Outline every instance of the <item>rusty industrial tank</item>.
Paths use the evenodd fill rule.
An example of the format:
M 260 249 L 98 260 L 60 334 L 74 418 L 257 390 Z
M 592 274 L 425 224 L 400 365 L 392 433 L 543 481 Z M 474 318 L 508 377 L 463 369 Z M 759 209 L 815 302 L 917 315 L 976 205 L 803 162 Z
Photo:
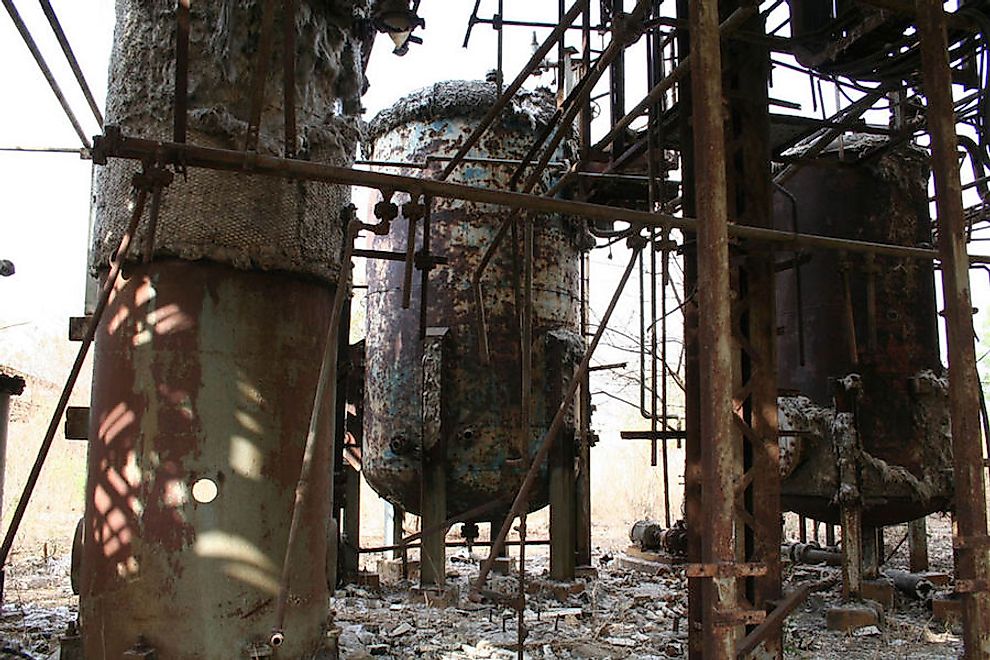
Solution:
M 785 478 L 782 487 L 783 507 L 816 519 L 835 522 L 838 516 L 839 460 L 854 461 L 860 482 L 851 485 L 862 499 L 864 524 L 875 526 L 907 521 L 948 507 L 951 496 L 951 458 L 946 383 L 940 361 L 932 261 L 817 250 L 796 256 L 778 276 L 777 296 L 779 385 L 785 396 L 779 400 Z M 932 245 L 927 193 L 928 166 L 925 152 L 913 147 L 900 148 L 881 157 L 855 162 L 878 145 L 875 139 L 854 135 L 831 147 L 822 162 L 806 164 L 775 196 L 775 223 L 778 229 L 914 247 Z M 853 413 L 855 434 L 843 434 L 836 412 Z
M 510 231 L 482 278 L 491 362 L 485 365 L 479 355 L 479 332 L 471 276 L 508 213 L 508 209 L 447 199 L 434 200 L 429 250 L 447 261 L 431 272 L 425 315 L 427 326 L 448 328 L 443 423 L 446 446 L 447 512 L 452 515 L 501 500 L 501 505 L 487 511 L 483 519 L 494 520 L 507 510 L 525 472 L 524 452 L 534 455 L 559 403 L 559 382 L 566 383 L 583 350 L 579 332 L 579 257 L 584 234 L 568 219 L 555 216 L 531 216 L 535 226 L 533 304 L 533 379 L 530 429 L 521 433 L 520 313 L 521 239 L 515 244 Z M 366 371 L 363 471 L 372 487 L 381 495 L 409 512 L 420 513 L 422 382 L 421 293 L 419 272 L 415 277 L 409 309 L 401 308 L 404 263 L 394 261 L 368 260 Z M 457 81 L 437 84 L 409 96 L 383 112 L 371 124 L 371 156 L 375 161 L 428 164 L 427 173 L 411 167 L 386 169 L 416 176 L 435 176 L 497 98 L 493 83 Z M 554 110 L 552 98 L 546 91 L 522 92 L 448 180 L 478 186 L 504 189 L 516 165 L 495 163 L 488 159 L 521 159 Z M 390 235 L 374 239 L 374 250 L 405 251 L 407 221 L 400 219 L 393 223 Z M 533 510 L 548 503 L 545 473 L 531 499 Z M 422 248 L 422 224 L 418 225 L 417 249 Z M 549 170 L 540 188 L 545 188 L 554 174 Z M 565 434 L 574 432 L 573 420 L 568 422 Z
M 86 659 L 146 657 L 195 659 L 277 657 L 297 660 L 336 656 L 328 632 L 327 548 L 330 532 L 331 442 L 319 442 L 294 554 L 284 626 L 278 626 L 275 612 L 289 529 L 334 295 L 341 275 L 342 209 L 351 199 L 347 188 L 191 167 L 162 191 L 156 231 L 149 235 L 147 211 L 96 335 L 85 514 L 77 553 L 81 630 Z M 240 150 L 244 145 L 261 2 L 191 4 L 188 142 Z M 306 1 L 295 20 L 298 43 L 339 44 L 341 49 L 297 60 L 297 86 L 306 92 L 298 127 L 309 159 L 343 165 L 354 160 L 357 119 L 336 114 L 335 107 L 356 107 L 363 79 L 351 11 Z M 117 2 L 117 25 L 111 67 L 106 120 L 134 138 L 172 139 L 173 10 L 138 0 Z M 102 276 L 128 221 L 135 163 L 112 159 L 96 171 L 93 270 Z M 268 82 L 257 148 L 261 154 L 282 155 L 281 83 Z M 276 36 L 273 53 L 282 53 L 281 36 Z M 281 72 L 280 54 L 270 66 Z

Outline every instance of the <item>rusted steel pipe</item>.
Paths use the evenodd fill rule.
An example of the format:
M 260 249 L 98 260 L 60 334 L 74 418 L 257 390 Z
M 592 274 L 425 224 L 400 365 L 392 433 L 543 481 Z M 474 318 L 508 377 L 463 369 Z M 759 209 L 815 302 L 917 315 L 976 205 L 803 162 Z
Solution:
M 488 338 L 486 314 L 483 301 L 483 292 L 481 284 L 481 277 L 515 219 L 514 214 L 510 214 L 503 221 L 496 235 L 486 249 L 478 266 L 472 274 L 472 289 L 476 300 L 475 308 L 478 328 L 479 348 L 479 356 L 482 364 L 488 364 L 490 360 L 490 350 Z
M 640 237 L 632 249 L 632 255 L 591 342 L 569 383 L 567 390 L 542 441 L 541 445 L 530 466 L 510 509 L 494 542 L 490 553 L 479 569 L 479 575 L 472 589 L 472 597 L 476 597 L 481 590 L 499 552 L 503 546 L 514 518 L 526 509 L 530 492 L 538 477 L 539 472 L 563 426 L 566 413 L 572 402 L 575 394 L 589 367 L 591 358 L 601 339 L 613 312 L 644 246 L 645 242 Z
M 431 245 L 431 224 L 433 199 L 428 196 L 424 196 L 423 237 L 421 252 L 423 263 L 420 278 L 420 328 L 419 337 L 421 341 L 425 338 L 428 325 L 429 275 L 434 263 L 441 263 L 440 259 L 435 259 L 430 255 Z
M 990 593 L 985 585 L 990 576 L 990 553 L 978 542 L 987 538 L 986 486 L 980 434 L 979 409 L 979 383 L 977 376 L 965 230 L 965 220 L 957 155 L 957 144 L 944 8 L 941 0 L 916 0 L 922 60 L 924 92 L 928 100 L 927 113 L 932 152 L 932 165 L 936 196 L 949 367 L 949 401 L 955 484 L 955 518 L 963 545 L 957 552 L 957 580 L 971 580 L 975 588 L 962 593 L 965 654 L 968 658 L 990 658 Z M 965 547 L 965 540 L 973 540 L 971 547 Z
M 296 84 L 295 68 L 296 64 L 296 27 L 295 23 L 296 9 L 296 0 L 284 0 L 283 28 L 284 40 L 283 65 L 283 102 L 284 132 L 284 153 L 287 158 L 294 158 L 296 153 L 297 133 L 295 88 Z
M 781 545 L 781 553 L 785 555 L 792 563 L 799 564 L 808 564 L 812 565 L 821 564 L 825 564 L 831 566 L 840 566 L 842 563 L 842 554 L 833 550 L 824 549 L 816 544 L 811 544 L 800 542 Z
M 56 80 L 28 29 L 11 0 L 2 0 L 15 26 L 43 74 L 76 133 L 85 147 L 90 148 L 91 144 L 89 139 L 79 123 Z
M 358 548 L 358 552 L 362 554 L 373 554 L 401 550 L 408 550 L 421 548 L 418 543 L 413 542 L 405 545 L 400 544 L 394 545 L 375 546 L 362 548 Z M 449 548 L 470 547 L 491 547 L 492 541 L 477 541 L 471 541 L 470 545 L 467 541 L 449 541 L 445 542 L 445 547 Z M 540 539 L 532 540 L 526 539 L 525 546 L 549 546 L 552 542 L 548 539 Z M 513 547 L 521 545 L 520 541 L 507 540 L 504 544 L 505 547 Z
M 563 114 L 561 108 L 558 107 L 548 121 L 517 165 L 517 167 L 510 178 L 507 188 L 511 190 L 516 190 L 519 182 L 524 172 L 531 164 L 533 159 L 536 155 L 547 139 L 557 126 Z M 564 106 L 571 102 L 573 94 L 564 100 Z
M 633 41 L 628 34 L 617 33 L 605 51 L 596 61 L 591 70 L 583 77 L 573 103 L 563 114 L 558 128 L 545 148 L 543 154 L 524 185 L 523 192 L 531 192 L 542 177 L 543 173 L 553 154 L 573 124 L 584 102 L 588 100 L 596 84 L 612 62 L 618 58 Z M 624 23 L 623 30 L 632 30 L 635 23 L 643 21 L 649 10 L 650 0 L 639 0 L 631 13 L 621 16 Z
M 115 284 L 128 253 L 146 202 L 148 191 L 143 185 L 138 191 L 129 223 L 114 254 L 108 274 L 103 283 L 98 300 L 88 324 L 76 357 L 65 383 L 36 458 L 23 489 L 0 549 L 0 567 L 5 565 L 18 530 L 54 440 L 73 389 L 93 341 L 103 314 L 113 294 Z
M 891 580 L 896 588 L 912 598 L 923 601 L 928 600 L 936 589 L 935 585 L 928 579 L 924 573 L 913 573 L 908 571 L 893 569 L 888 569 L 884 571 L 884 575 Z
M 256 153 L 142 139 L 121 136 L 117 127 L 108 126 L 105 135 L 97 138 L 93 153 L 94 163 L 104 165 L 109 157 L 139 160 L 159 155 L 163 164 L 241 172 L 274 177 L 315 181 L 370 188 L 396 190 L 495 205 L 547 214 L 561 214 L 594 219 L 624 221 L 644 227 L 673 228 L 689 232 L 698 231 L 698 221 L 694 218 L 655 213 L 529 194 L 336 166 L 330 164 L 279 158 Z M 799 249 L 835 250 L 928 260 L 939 258 L 936 250 L 808 234 L 802 234 L 759 227 L 731 224 L 728 233 L 734 238 L 769 242 L 790 250 Z M 990 255 L 969 255 L 970 263 L 990 263 Z
M 694 69 L 692 77 L 692 114 L 694 125 L 696 204 L 699 221 L 697 241 L 700 358 L 701 372 L 700 404 L 705 413 L 701 416 L 703 505 L 702 560 L 704 564 L 734 564 L 736 558 L 735 527 L 735 487 L 742 470 L 733 410 L 733 364 L 731 294 L 729 279 L 728 204 L 721 51 L 717 0 L 696 0 L 690 4 L 690 38 Z M 728 660 L 735 657 L 735 641 L 738 628 L 722 618 L 733 616 L 739 606 L 737 576 L 726 573 L 709 579 L 702 592 L 707 597 L 703 615 L 704 657 L 714 660 Z
M 634 121 L 659 101 L 662 96 L 675 84 L 681 81 L 689 72 L 691 65 L 690 54 L 681 59 L 673 71 L 650 89 L 647 95 L 630 111 L 617 121 L 610 131 L 595 146 L 595 150 L 600 150 L 607 146 Z M 719 27 L 720 36 L 724 38 L 739 28 L 752 16 L 756 13 L 758 7 L 741 7 L 733 12 Z
M 518 532 L 520 541 L 519 548 L 518 577 L 518 596 L 520 604 L 517 610 L 517 660 L 524 660 L 524 652 L 525 640 L 528 634 L 524 622 L 527 595 L 525 581 L 525 559 L 527 528 L 527 512 L 524 506 L 519 519 Z M 490 556 L 494 553 L 494 545 L 492 550 Z
M 581 79 L 554 114 L 544 131 L 539 135 L 533 146 L 513 175 L 509 186 L 513 188 L 535 154 L 549 137 L 551 142 L 543 151 L 543 156 L 530 174 L 523 188 L 524 192 L 530 193 L 540 180 L 555 151 L 585 104 L 589 101 L 591 93 L 605 71 L 623 54 L 625 49 L 630 43 L 615 37 L 610 44 Z M 646 12 L 645 3 L 640 3 L 626 19 L 630 24 Z M 545 196 L 554 196 L 558 189 L 555 185 Z M 556 131 L 551 131 L 556 124 Z
M 255 68 L 251 86 L 250 101 L 250 112 L 245 144 L 245 151 L 254 151 L 257 147 L 264 101 L 264 95 L 268 73 L 268 67 L 271 56 L 273 36 L 274 13 L 276 0 L 264 0 L 264 4 L 259 31 L 259 42 L 257 48 L 257 54 L 254 64 Z
M 451 174 L 458 164 L 477 143 L 489 127 L 500 115 L 537 66 L 539 66 L 557 41 L 561 39 L 571 24 L 583 10 L 583 0 L 577 0 L 551 33 L 546 38 L 517 76 L 504 90 L 499 98 L 482 120 L 478 124 L 441 173 L 437 180 L 443 181 Z
M 42 9 L 51 27 L 72 71 L 101 130 L 104 125 L 104 120 L 94 97 L 59 21 L 51 5 L 49 0 L 39 0 Z
M 408 309 L 411 303 L 411 297 L 415 256 L 417 213 L 412 211 L 414 201 L 404 206 L 404 212 L 407 216 L 407 239 L 404 266 L 403 278 L 402 301 L 401 305 L 403 309 Z
M 185 143 L 187 134 L 188 112 L 188 74 L 190 23 L 190 0 L 178 0 L 176 8 L 176 49 L 174 83 L 173 130 L 173 140 L 178 143 Z
M 914 16 L 918 14 L 918 9 L 915 3 L 910 0 L 860 0 L 865 4 L 887 11 Z M 957 12 L 945 12 L 945 21 L 947 25 L 959 30 L 970 30 L 979 29 L 979 26 L 967 16 L 956 11 Z
M 339 337 L 342 313 L 349 291 L 354 243 L 360 230 L 367 227 L 363 222 L 352 220 L 348 225 L 339 281 L 336 287 L 327 334 L 302 461 L 298 478 L 276 601 L 275 624 L 270 641 L 273 647 L 281 645 L 284 640 L 284 627 L 294 551 L 309 493 L 309 486 L 317 445 L 321 441 L 333 442 L 338 422 L 335 406 L 325 403 L 337 401 L 337 369 L 339 354 Z
M 755 627 L 746 637 L 741 640 L 736 650 L 736 660 L 742 660 L 750 656 L 763 642 L 780 629 L 785 619 L 805 601 L 812 590 L 812 584 L 802 584 L 782 598 L 775 607 L 760 624 Z

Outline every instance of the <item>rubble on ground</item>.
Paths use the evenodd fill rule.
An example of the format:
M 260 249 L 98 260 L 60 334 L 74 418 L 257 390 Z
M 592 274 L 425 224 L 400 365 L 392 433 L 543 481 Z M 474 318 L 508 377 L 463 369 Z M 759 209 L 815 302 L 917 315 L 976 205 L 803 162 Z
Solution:
M 549 563 L 545 549 L 528 552 L 525 657 L 552 659 L 578 658 L 654 660 L 687 656 L 686 583 L 683 566 L 662 564 L 649 572 L 626 569 L 618 559 L 623 548 L 609 548 L 595 552 L 596 575 L 570 584 L 554 583 L 547 578 Z M 337 591 L 332 600 L 342 660 L 459 659 L 504 659 L 516 658 L 517 612 L 504 604 L 472 603 L 467 596 L 482 555 L 461 549 L 449 552 L 447 592 L 442 599 L 410 582 L 373 587 L 350 585 Z M 841 602 L 841 572 L 836 566 L 784 566 L 785 589 L 798 582 L 812 582 L 816 589 L 785 623 L 784 651 L 787 658 L 855 659 L 898 656 L 904 658 L 956 658 L 963 652 L 959 628 L 934 621 L 926 604 L 897 593 L 897 608 L 884 613 L 882 624 L 843 634 L 825 628 L 825 611 Z M 70 593 L 68 558 L 49 558 L 40 547 L 35 553 L 18 552 L 8 567 L 5 603 L 0 618 L 1 657 L 47 658 L 58 648 L 58 638 L 77 614 L 77 599 Z M 933 569 L 946 570 L 951 566 L 951 547 L 939 537 L 945 523 L 932 534 Z M 518 576 L 492 575 L 490 589 L 509 595 L 517 593 Z M 894 566 L 906 560 L 903 547 L 892 552 Z M 446 608 L 428 604 L 440 601 L 452 603 Z M 900 532 L 892 529 L 890 538 L 896 542 Z

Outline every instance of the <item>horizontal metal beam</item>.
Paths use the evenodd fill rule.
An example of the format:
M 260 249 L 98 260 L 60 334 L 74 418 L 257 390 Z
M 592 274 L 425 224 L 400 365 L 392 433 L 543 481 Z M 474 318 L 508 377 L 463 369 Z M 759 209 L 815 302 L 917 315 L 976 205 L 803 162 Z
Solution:
M 102 165 L 111 157 L 140 161 L 157 159 L 163 165 L 212 169 L 297 180 L 306 180 L 371 188 L 495 205 L 547 214 L 559 214 L 609 221 L 622 221 L 648 228 L 674 229 L 694 233 L 699 228 L 697 219 L 523 193 L 471 186 L 463 184 L 355 169 L 327 164 L 268 156 L 252 152 L 228 150 L 126 137 L 121 134 L 118 127 L 108 126 L 104 136 L 96 136 L 92 156 L 95 164 Z M 928 248 L 919 248 L 730 224 L 729 235 L 735 239 L 770 243 L 787 250 L 833 250 L 926 260 L 938 259 L 938 251 Z M 969 255 L 971 263 L 990 263 L 990 255 Z

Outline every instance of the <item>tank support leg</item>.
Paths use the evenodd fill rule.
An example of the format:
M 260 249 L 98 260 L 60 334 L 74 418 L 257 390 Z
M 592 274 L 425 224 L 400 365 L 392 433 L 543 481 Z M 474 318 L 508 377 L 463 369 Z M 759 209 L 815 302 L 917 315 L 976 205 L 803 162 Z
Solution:
M 878 543 L 878 535 L 881 530 L 877 528 L 868 527 L 864 527 L 862 538 L 862 564 L 864 577 L 871 579 L 877 578 L 880 562 L 880 549 Z
M 924 572 L 929 569 L 928 547 L 927 534 L 926 518 L 922 517 L 908 523 L 909 562 L 910 572 L 915 573 Z
M 550 570 L 551 578 L 555 580 L 573 580 L 575 576 L 575 557 L 576 525 L 574 464 L 572 442 L 560 442 L 554 449 L 550 477 L 550 539 L 551 543 Z
M 840 510 L 842 534 L 842 554 L 843 596 L 847 599 L 859 599 L 862 589 L 862 538 L 861 509 L 854 503 L 840 504 Z
M 354 581 L 357 577 L 359 570 L 360 524 L 360 473 L 348 464 L 343 468 L 346 492 L 343 519 L 343 543 L 341 544 L 343 579 L 347 581 Z
M 590 422 L 590 398 L 587 373 L 582 382 L 578 409 L 580 424 L 577 445 L 577 470 L 575 492 L 576 501 L 575 524 L 576 528 L 575 547 L 575 564 L 581 566 L 590 566 L 592 553 L 591 532 L 591 514 L 590 443 L 591 439 Z
M 442 390 L 444 365 L 443 352 L 447 328 L 428 328 L 424 339 L 422 405 L 422 445 L 423 476 L 421 486 L 421 523 L 424 530 L 436 529 L 436 531 L 423 535 L 421 549 L 421 587 L 443 587 L 445 580 L 445 544 L 446 528 L 442 526 L 447 517 L 446 496 L 446 474 Z
M 550 529 L 550 577 L 555 580 L 573 580 L 575 576 L 576 526 L 576 488 L 574 465 L 574 438 L 572 433 L 563 433 L 551 451 L 549 469 Z M 564 347 L 560 341 L 550 336 L 546 348 L 547 364 L 546 369 L 550 390 L 547 400 L 547 414 L 552 416 L 560 404 L 568 380 L 573 377 L 573 369 L 568 367 Z
M 390 513 L 387 517 L 387 523 L 391 534 L 391 538 L 386 540 L 386 544 L 399 545 L 404 537 L 404 529 L 405 513 L 403 509 L 393 504 L 386 504 Z M 392 552 L 393 559 L 404 559 L 406 555 L 406 550 L 397 548 Z

